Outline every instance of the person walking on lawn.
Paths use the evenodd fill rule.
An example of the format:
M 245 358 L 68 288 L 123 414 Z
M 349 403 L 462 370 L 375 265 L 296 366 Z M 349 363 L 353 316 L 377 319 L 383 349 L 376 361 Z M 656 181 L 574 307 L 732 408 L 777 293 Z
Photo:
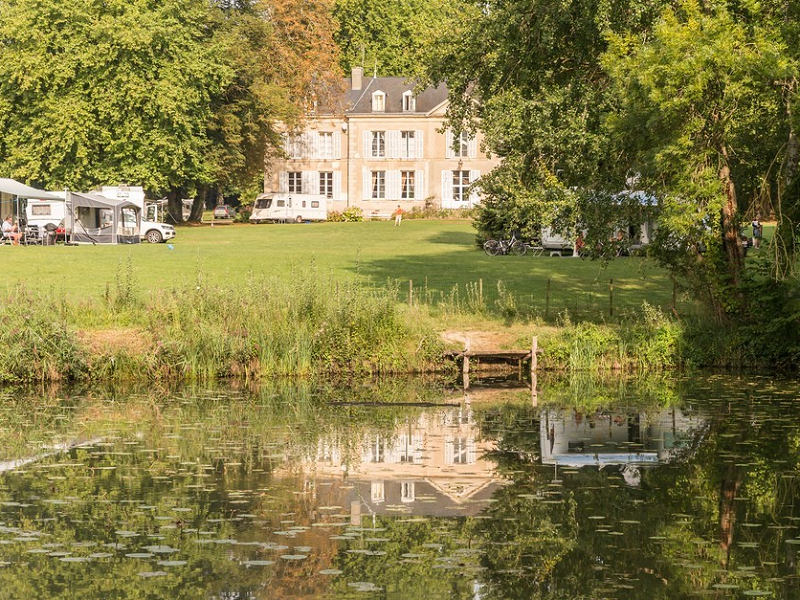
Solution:
M 402 220 L 402 217 L 404 212 L 400 205 L 398 205 L 397 208 L 393 214 L 395 221 L 394 225 L 399 226 Z

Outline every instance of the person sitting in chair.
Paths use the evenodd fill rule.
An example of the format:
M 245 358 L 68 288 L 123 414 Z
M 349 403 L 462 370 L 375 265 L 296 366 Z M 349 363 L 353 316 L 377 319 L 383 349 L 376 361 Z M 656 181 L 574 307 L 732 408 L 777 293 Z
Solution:
M 2 227 L 2 234 L 4 239 L 10 239 L 13 245 L 19 245 L 19 241 L 22 235 L 20 232 L 18 225 L 14 224 L 12 218 L 9 214 L 3 222 Z

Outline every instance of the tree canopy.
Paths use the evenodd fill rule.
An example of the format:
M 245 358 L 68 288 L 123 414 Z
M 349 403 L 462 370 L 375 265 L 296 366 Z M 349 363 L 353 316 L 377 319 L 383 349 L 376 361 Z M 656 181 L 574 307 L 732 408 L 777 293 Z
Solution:
M 791 2 L 742 3 L 723 0 L 668 2 L 573 0 L 558 2 L 487 1 L 475 18 L 448 33 L 428 71 L 429 81 L 446 81 L 451 89 L 450 119 L 457 127 L 472 128 L 480 119 L 488 150 L 506 158 L 503 168 L 482 182 L 490 198 L 477 225 L 485 231 L 496 226 L 519 227 L 519 214 L 531 215 L 537 225 L 553 223 L 563 228 L 588 227 L 596 249 L 631 217 L 619 218 L 619 192 L 638 191 L 658 199 L 660 212 L 656 254 L 689 288 L 701 293 L 720 322 L 752 312 L 741 286 L 747 281 L 740 230 L 745 219 L 774 210 L 780 222 L 770 270 L 772 279 L 780 280 L 794 262 L 794 221 L 797 217 L 798 193 L 792 192 L 797 160 L 793 104 L 798 70 L 796 8 Z
M 50 188 L 84 188 L 121 181 L 139 184 L 156 193 L 195 191 L 206 186 L 229 192 L 261 176 L 265 153 L 277 143 L 276 121 L 292 122 L 302 118 L 314 94 L 324 92 L 336 77 L 336 53 L 330 35 L 330 8 L 326 0 L 277 2 L 262 0 L 240 6 L 197 0 L 83 2 L 76 0 L 12 0 L 0 4 L 0 124 L 0 165 L 10 176 Z

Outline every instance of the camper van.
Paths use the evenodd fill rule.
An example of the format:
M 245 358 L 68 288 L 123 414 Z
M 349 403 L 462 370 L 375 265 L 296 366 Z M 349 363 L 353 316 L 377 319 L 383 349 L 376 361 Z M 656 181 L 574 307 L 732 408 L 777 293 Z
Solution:
M 257 197 L 250 218 L 253 223 L 274 222 L 286 222 L 323 221 L 327 220 L 327 197 L 323 195 L 293 194 L 276 194 L 263 194 Z

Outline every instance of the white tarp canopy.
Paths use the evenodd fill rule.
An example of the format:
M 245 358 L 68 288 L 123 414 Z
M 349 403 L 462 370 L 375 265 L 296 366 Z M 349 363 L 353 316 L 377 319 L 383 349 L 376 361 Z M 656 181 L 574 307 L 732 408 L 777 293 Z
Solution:
M 47 200 L 63 200 L 62 198 L 41 190 L 31 187 L 9 178 L 0 178 L 0 193 L 5 193 L 20 198 L 31 198 Z

